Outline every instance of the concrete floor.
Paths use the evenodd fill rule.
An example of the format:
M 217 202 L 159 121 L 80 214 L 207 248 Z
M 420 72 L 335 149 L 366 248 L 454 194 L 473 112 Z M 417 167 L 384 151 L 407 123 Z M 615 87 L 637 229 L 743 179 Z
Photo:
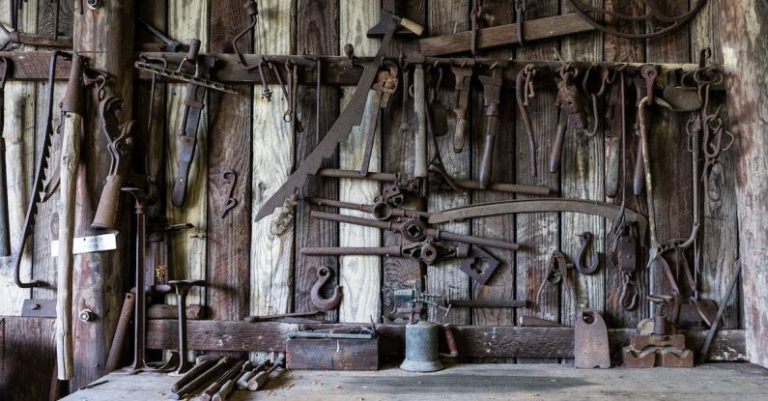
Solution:
M 580 370 L 567 365 L 538 364 L 510 365 L 465 364 L 452 366 L 442 371 L 428 374 L 414 374 L 392 368 L 374 372 L 324 372 L 294 371 L 283 375 L 263 391 L 254 393 L 238 391 L 231 397 L 230 401 L 264 400 L 289 401 L 340 400 L 368 401 L 383 400 L 429 401 L 474 400 L 614 401 L 629 400 L 710 401 L 768 401 L 768 370 L 749 364 L 728 364 L 704 365 L 691 369 L 634 369 Z M 64 401 L 111 401 L 132 400 L 158 401 L 168 399 L 170 385 L 177 379 L 166 375 L 144 374 L 133 376 L 114 373 L 105 377 L 106 382 L 66 397 Z

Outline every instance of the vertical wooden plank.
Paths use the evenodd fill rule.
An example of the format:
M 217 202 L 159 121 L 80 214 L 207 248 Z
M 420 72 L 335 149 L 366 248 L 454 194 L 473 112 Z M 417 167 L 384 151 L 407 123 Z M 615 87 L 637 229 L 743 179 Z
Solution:
M 471 5 L 469 0 L 450 0 L 437 4 L 430 2 L 427 19 L 429 36 L 433 36 L 468 30 L 470 25 L 469 13 Z M 427 287 L 430 293 L 438 294 L 455 299 L 468 299 L 470 295 L 469 278 L 459 268 L 460 261 L 450 261 L 427 267 Z M 452 134 L 438 139 L 438 144 L 447 172 L 452 176 L 458 179 L 469 179 L 471 166 L 471 143 L 468 143 L 463 152 L 458 154 L 454 153 L 452 143 Z M 427 210 L 433 212 L 464 206 L 469 203 L 469 197 L 450 192 L 429 194 Z M 469 310 L 464 309 L 451 312 L 446 321 L 453 324 L 469 324 L 471 318 Z M 470 222 L 443 224 L 440 229 L 462 234 L 470 234 Z M 431 310 L 429 318 L 433 321 L 442 320 L 441 311 Z M 449 133 L 454 131 L 452 119 L 449 123 Z M 430 154 L 435 152 L 430 143 Z
M 333 282 L 339 282 L 338 257 L 308 256 L 302 255 L 297 251 L 306 246 L 337 246 L 339 242 L 338 237 L 338 224 L 334 222 L 312 219 L 308 215 L 313 210 L 335 211 L 301 202 L 297 207 L 296 228 L 296 253 L 294 309 L 298 312 L 305 312 L 318 309 L 311 302 L 311 288 L 317 280 L 317 269 L 325 265 L 334 272 Z M 296 49 L 300 52 L 307 52 L 314 55 L 334 55 L 339 53 L 338 19 L 339 1 L 298 0 L 297 5 L 296 26 L 304 28 L 296 30 Z M 296 149 L 296 157 L 299 163 L 314 150 L 318 141 L 323 138 L 339 114 L 339 92 L 336 88 L 322 86 L 319 95 L 314 85 L 309 85 L 299 88 L 299 117 L 304 130 L 295 133 Z M 338 184 L 336 180 L 311 176 L 303 189 L 305 193 L 336 200 L 338 196 Z M 338 316 L 336 310 L 326 312 L 324 319 L 328 321 L 336 321 Z M 336 155 L 325 162 L 326 166 L 336 166 L 338 162 Z M 329 283 L 324 289 L 329 297 L 334 286 Z M 321 109 L 317 111 L 316 96 L 320 97 Z M 316 124 L 319 116 L 319 130 Z M 314 75 L 317 71 L 309 71 Z
M 4 317 L 0 319 L 0 376 L 0 399 L 11 401 L 33 401 L 48 400 L 53 375 L 55 375 L 55 348 L 54 341 L 55 319 L 38 318 Z
M 249 85 L 241 85 L 238 95 L 211 93 L 209 97 L 209 110 L 210 128 L 208 166 L 208 247 L 207 273 L 210 319 L 237 320 L 248 314 L 250 292 L 249 288 L 251 208 L 250 190 L 252 109 L 253 88 Z M 232 53 L 231 40 L 248 22 L 248 16 L 243 12 L 241 0 L 220 1 L 211 10 L 211 52 Z M 235 181 L 232 196 L 238 203 L 223 217 L 224 209 L 230 195 L 230 187 L 224 177 L 230 171 L 235 173 Z M 252 48 L 252 38 L 246 37 L 242 46 L 245 50 Z
M 400 134 L 399 129 L 403 121 L 408 122 L 413 118 L 413 103 L 409 96 L 405 111 L 403 111 L 402 100 L 404 82 L 400 81 L 401 88 L 390 101 L 390 107 L 383 112 L 380 128 L 382 135 L 382 172 L 401 172 L 405 174 L 411 174 L 414 170 L 414 134 Z M 391 315 L 396 306 L 394 300 L 394 291 L 407 288 L 413 288 L 414 284 L 422 285 L 422 278 L 425 269 L 423 265 L 415 260 L 397 257 L 384 257 L 383 261 L 382 286 L 382 312 L 384 316 Z M 405 17 L 425 26 L 427 8 L 427 1 L 417 1 L 415 2 L 401 2 L 401 12 Z M 393 56 L 418 51 L 418 43 L 411 41 L 394 41 L 388 54 Z M 384 231 L 383 236 L 383 246 L 396 246 L 401 244 L 401 235 Z M 423 210 L 424 206 L 422 199 L 407 199 L 404 207 L 416 210 Z
M 684 125 L 686 117 L 653 107 L 649 115 L 650 122 L 649 135 L 650 154 L 654 184 L 653 202 L 656 214 L 657 231 L 660 241 L 678 238 L 685 238 L 689 236 L 693 220 L 692 193 L 692 172 L 691 155 L 688 149 L 688 140 L 685 134 Z M 653 63 L 669 62 L 686 62 L 690 60 L 690 32 L 686 29 L 679 29 L 669 34 L 647 41 L 647 61 Z M 651 266 L 649 273 L 649 294 L 669 294 L 669 283 L 660 266 Z M 678 15 L 687 9 L 685 2 L 660 5 L 670 15 Z
M 611 264 L 609 258 L 605 258 L 605 304 L 604 319 L 609 327 L 635 327 L 638 321 L 648 316 L 648 304 L 645 297 L 648 271 L 645 267 L 646 257 L 644 253 L 638 259 L 638 271 L 636 278 L 639 288 L 640 296 L 638 300 L 638 307 L 633 311 L 625 311 L 621 303 L 622 275 L 618 267 Z M 626 195 L 625 207 L 641 212 L 648 210 L 645 196 L 634 196 L 632 192 L 633 169 L 638 141 L 632 130 L 632 123 L 637 110 L 634 106 L 634 90 L 631 82 L 631 78 L 627 76 L 625 80 L 627 142 L 625 146 L 624 162 L 620 167 L 620 176 L 623 181 L 619 183 L 619 191 L 617 196 L 605 200 L 616 205 L 621 205 L 625 193 Z M 644 41 L 621 38 L 613 35 L 603 35 L 604 43 L 604 57 L 606 61 L 623 62 L 643 62 L 645 58 L 645 45 Z M 640 12 L 637 2 L 630 0 L 605 0 L 605 9 L 632 15 Z M 619 23 L 611 21 L 624 32 L 643 33 L 646 28 L 642 23 Z M 610 232 L 612 222 L 605 220 L 605 231 L 607 236 Z M 609 141 L 606 140 L 606 154 Z M 610 241 L 606 237 L 606 247 Z
M 559 215 L 555 213 L 518 214 L 516 225 L 517 242 L 526 247 L 516 254 L 516 298 L 531 301 L 532 307 L 518 310 L 518 316 L 537 316 L 548 320 L 560 321 L 559 290 L 550 286 L 545 287 L 541 298 L 537 299 L 538 289 L 546 278 L 548 263 L 553 251 L 560 249 L 559 238 Z M 554 190 L 559 190 L 559 175 L 548 173 L 548 156 L 556 133 L 558 110 L 555 104 L 555 92 L 547 90 L 538 90 L 535 97 L 529 103 L 528 111 L 531 119 L 536 147 L 536 156 L 537 174 L 534 178 L 530 171 L 527 138 L 521 117 L 516 118 L 516 132 L 520 133 L 516 138 L 516 183 L 523 185 L 540 185 L 547 186 Z M 553 50 L 558 44 L 557 39 L 527 45 L 517 50 L 517 60 L 550 60 L 554 58 Z M 558 14 L 560 3 L 556 0 L 529 2 L 526 18 L 534 19 Z M 519 363 L 529 363 L 538 361 L 517 358 Z M 519 200 L 526 196 L 517 196 Z
M 342 256 L 340 260 L 340 282 L 344 289 L 344 294 L 339 312 L 339 320 L 343 322 L 370 322 L 370 316 L 378 317 L 381 313 L 381 258 L 374 256 Z M 374 56 L 378 49 L 378 40 L 366 38 L 366 30 L 379 22 L 379 0 L 356 1 L 340 0 L 340 47 L 350 42 L 354 46 L 356 56 Z M 371 128 L 369 115 L 373 112 L 373 91 L 369 91 L 367 107 L 360 126 L 353 128 L 348 138 L 340 145 L 339 156 L 339 164 L 342 169 L 360 169 L 365 151 L 367 134 Z M 339 246 L 374 247 L 381 245 L 381 235 L 378 229 L 347 224 L 339 224 Z M 376 182 L 342 179 L 339 183 L 339 200 L 356 203 L 370 203 L 379 192 L 379 186 Z M 381 171 L 381 132 L 376 135 L 370 162 L 370 171 Z M 350 90 L 345 92 L 341 100 L 342 108 L 348 103 L 353 92 Z M 342 209 L 341 214 L 368 217 L 365 213 Z
M 498 128 L 493 159 L 491 182 L 514 182 L 516 165 L 510 161 L 510 157 L 516 153 L 515 108 L 515 92 L 511 90 L 502 90 Z M 515 255 L 513 251 L 494 249 L 487 249 L 503 263 L 486 286 L 472 281 L 472 298 L 483 300 L 496 300 L 501 301 L 515 299 L 515 279 L 514 275 Z M 473 173 L 477 176 L 482 156 L 482 146 L 486 133 L 486 120 L 482 87 L 479 83 L 471 104 L 472 127 L 470 143 L 474 144 L 472 156 Z M 478 219 L 472 222 L 472 233 L 479 236 L 515 242 L 515 215 L 507 215 L 497 217 Z M 488 26 L 508 24 L 514 22 L 514 10 L 509 1 L 494 0 L 483 2 L 483 13 Z M 479 308 L 472 311 L 472 323 L 478 325 L 515 325 L 515 309 L 487 309 Z M 509 194 L 481 191 L 474 191 L 472 195 L 473 203 L 492 202 L 513 199 L 513 194 Z M 514 49 L 508 47 L 482 53 L 484 57 L 508 58 L 514 56 Z M 490 73 L 485 71 L 480 74 Z
M 768 98 L 768 83 L 765 72 L 765 66 L 768 61 L 768 26 L 764 22 L 768 17 L 768 5 L 758 1 L 738 0 L 720 8 L 720 21 L 724 22 L 720 27 L 724 69 L 730 80 L 728 91 L 728 110 L 732 119 L 732 128 L 735 135 L 736 197 L 738 206 L 740 251 L 744 288 L 744 307 L 747 350 L 750 361 L 768 368 L 768 316 L 765 309 L 768 304 L 768 273 L 765 268 L 768 258 L 768 232 L 765 228 L 768 224 L 765 199 L 768 189 L 765 177 L 767 173 L 765 158 L 768 147 L 765 136 L 757 134 L 764 131 L 768 114 L 764 106 Z
M 173 279 L 204 279 L 207 256 L 207 201 L 208 181 L 206 176 L 208 160 L 209 114 L 208 107 L 211 103 L 210 96 L 202 113 L 197 136 L 197 144 L 190 171 L 185 202 L 182 207 L 173 206 L 168 195 L 166 210 L 168 221 L 175 223 L 191 223 L 195 227 L 172 236 L 170 243 L 170 270 Z M 201 52 L 208 51 L 208 30 L 209 3 L 202 0 L 169 1 L 168 14 L 168 34 L 175 39 L 185 43 L 193 38 L 202 41 Z M 167 123 L 168 130 L 167 167 L 166 193 L 171 194 L 173 186 L 172 177 L 176 177 L 181 151 L 178 136 L 182 129 L 186 92 L 186 84 L 168 84 Z M 204 291 L 195 287 L 189 292 L 188 304 L 202 304 L 204 300 Z M 169 302 L 175 302 L 175 297 L 170 297 Z
M 719 302 L 728 296 L 728 285 L 734 273 L 733 262 L 738 256 L 738 228 L 735 183 L 735 168 L 734 149 L 722 153 L 720 157 L 720 166 L 713 168 L 712 178 L 717 191 L 721 194 L 721 199 L 715 200 L 704 194 L 702 246 L 703 251 L 700 275 L 700 296 Z M 710 0 L 691 23 L 691 61 L 698 63 L 698 51 L 709 46 L 712 50 L 712 63 L 720 66 L 723 62 L 722 47 L 719 42 L 712 42 L 712 38 L 720 37 L 720 20 L 719 9 L 724 4 L 719 0 Z M 727 308 L 723 318 L 723 328 L 739 328 L 739 291 L 735 291 L 729 298 Z M 717 103 L 710 105 L 712 109 L 724 103 L 717 99 Z
M 5 87 L 4 100 L 4 124 L 2 141 L 5 147 L 5 162 L 6 186 L 9 230 L 11 241 L 11 255 L 15 254 L 20 245 L 22 228 L 32 185 L 35 157 L 35 84 L 30 82 L 8 82 Z M 14 259 L 10 257 L 0 257 L 0 299 L 4 300 L 0 305 L 0 315 L 12 316 L 20 314 L 23 300 L 30 296 L 30 290 L 16 288 L 13 275 Z M 28 2 L 19 16 L 20 29 L 36 30 L 37 10 L 37 1 Z M 32 240 L 26 251 L 22 256 L 23 258 L 20 268 L 22 281 L 29 281 L 32 270 Z M 7 26 L 10 20 L 9 9 L 9 0 L 2 0 L 0 4 L 0 21 Z
M 590 231 L 593 235 L 591 253 L 600 252 L 600 269 L 592 275 L 574 274 L 576 299 L 568 301 L 568 294 L 564 291 L 561 306 L 561 321 L 567 325 L 574 325 L 577 311 L 584 308 L 588 308 L 603 312 L 605 303 L 605 224 L 602 217 L 571 213 L 562 213 L 561 218 L 561 249 L 575 264 L 581 248 L 579 235 Z M 591 138 L 569 126 L 563 146 L 561 180 L 561 196 L 565 198 L 587 199 L 600 201 L 604 199 L 604 138 L 601 131 Z M 601 36 L 597 33 L 593 32 L 563 38 L 561 42 L 561 54 L 564 60 L 597 62 L 603 60 Z M 592 127 L 596 122 L 592 115 L 591 107 L 587 106 L 586 114 L 587 118 L 586 129 Z M 587 4 L 598 7 L 603 7 L 603 0 L 591 0 Z M 571 12 L 570 6 L 564 1 L 560 4 L 566 12 Z M 591 73 L 599 79 L 599 70 L 595 69 Z M 582 93 L 587 104 L 591 106 L 591 101 Z M 599 120 L 604 115 L 599 112 Z M 578 86 L 582 82 L 575 82 Z
M 251 233 L 251 314 L 262 315 L 288 312 L 291 306 L 292 290 L 293 232 L 293 211 L 289 208 L 283 208 L 255 223 Z M 286 104 L 279 87 L 273 86 L 273 98 L 269 102 L 261 96 L 261 87 L 255 88 L 254 99 L 252 141 L 253 149 L 252 172 L 253 214 L 278 189 L 291 173 L 294 162 L 293 152 L 294 142 L 292 128 L 282 120 Z M 286 54 L 292 51 L 292 1 L 269 0 L 259 2 L 260 11 L 255 40 L 257 54 Z
M 73 315 L 82 309 L 91 309 L 98 318 L 94 321 L 84 322 L 74 319 L 75 357 L 75 376 L 70 382 L 71 388 L 78 388 L 105 374 L 105 363 L 117 322 L 130 263 L 128 239 L 125 235 L 118 238 L 118 249 L 110 252 L 87 253 L 75 256 L 73 292 Z M 127 0 L 119 3 L 104 3 L 98 12 L 87 11 L 76 13 L 73 43 L 75 51 L 89 58 L 90 66 L 110 74 L 110 93 L 123 98 L 125 105 L 121 114 L 127 119 L 132 118 L 133 91 L 133 75 L 121 73 L 132 69 L 132 54 L 134 35 L 135 1 Z M 98 119 L 91 118 L 85 125 L 75 213 L 76 217 L 76 236 L 92 236 L 102 233 L 90 228 L 110 162 L 106 141 L 100 131 Z M 86 115 L 96 116 L 98 106 L 97 91 L 88 91 Z M 128 232 L 127 224 L 122 224 L 121 232 Z

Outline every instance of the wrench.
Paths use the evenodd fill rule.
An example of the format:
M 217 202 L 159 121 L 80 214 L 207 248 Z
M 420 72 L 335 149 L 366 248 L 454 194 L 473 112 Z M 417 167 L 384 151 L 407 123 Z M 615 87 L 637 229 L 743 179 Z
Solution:
M 164 44 L 163 51 L 172 52 L 177 52 L 182 50 L 182 44 L 178 41 L 171 38 L 153 26 L 147 21 L 140 17 L 136 17 L 137 22 L 145 28 L 149 32 Z

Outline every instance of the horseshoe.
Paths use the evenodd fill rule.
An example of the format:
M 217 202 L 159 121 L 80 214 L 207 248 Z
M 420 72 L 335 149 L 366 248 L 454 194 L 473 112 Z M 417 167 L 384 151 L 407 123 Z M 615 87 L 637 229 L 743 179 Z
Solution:
M 598 252 L 593 252 L 589 266 L 584 266 L 583 264 L 588 248 L 592 242 L 594 237 L 591 232 L 585 232 L 578 236 L 580 237 L 581 248 L 576 261 L 576 267 L 579 273 L 590 275 L 595 273 L 599 267 L 599 256 Z
M 332 277 L 332 270 L 325 266 L 321 266 L 317 271 L 318 280 L 314 284 L 311 291 L 311 300 L 313 305 L 319 310 L 326 311 L 334 309 L 339 305 L 342 297 L 341 291 L 342 287 L 338 285 L 334 288 L 333 295 L 329 298 L 323 298 L 320 292 L 322 288 Z

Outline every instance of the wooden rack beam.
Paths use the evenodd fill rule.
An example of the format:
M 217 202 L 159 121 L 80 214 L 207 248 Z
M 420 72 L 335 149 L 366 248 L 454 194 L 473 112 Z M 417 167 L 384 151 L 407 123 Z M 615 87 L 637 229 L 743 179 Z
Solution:
M 455 326 L 454 333 L 461 358 L 504 358 L 517 357 L 540 358 L 572 358 L 574 350 L 573 328 L 567 327 L 466 326 Z M 241 321 L 206 321 L 188 321 L 189 349 L 207 351 L 237 351 L 284 352 L 288 333 L 299 329 L 299 324 L 270 322 L 252 323 Z M 721 330 L 715 338 L 710 355 L 710 361 L 745 361 L 745 335 L 743 330 Z M 153 349 L 174 349 L 177 345 L 177 322 L 173 320 L 153 320 L 148 323 L 147 347 Z M 405 325 L 377 325 L 376 329 L 380 336 L 381 348 L 387 357 L 394 359 L 403 358 Z M 610 329 L 609 333 L 614 355 L 620 352 L 621 346 L 629 343 L 629 336 L 637 332 L 633 329 Z M 698 350 L 706 335 L 706 331 L 690 331 L 686 333 L 689 349 Z M 313 325 L 313 328 L 329 328 L 340 325 Z

